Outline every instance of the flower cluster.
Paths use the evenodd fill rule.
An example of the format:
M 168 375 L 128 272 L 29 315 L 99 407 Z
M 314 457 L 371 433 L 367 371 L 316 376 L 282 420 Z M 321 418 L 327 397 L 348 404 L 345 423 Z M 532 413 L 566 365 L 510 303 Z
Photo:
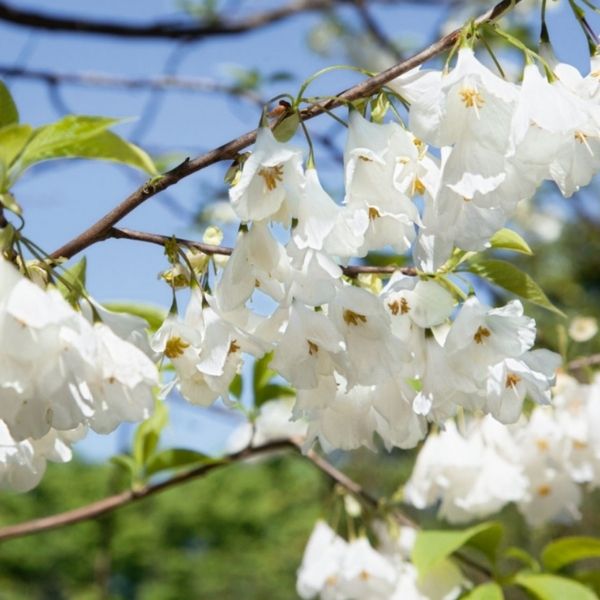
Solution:
M 70 459 L 70 445 L 84 435 L 87 427 L 97 432 L 108 433 L 123 421 L 137 421 L 148 417 L 154 406 L 152 387 L 158 383 L 157 369 L 151 359 L 133 343 L 144 338 L 143 321 L 133 317 L 111 314 L 97 306 L 93 307 L 96 317 L 105 316 L 104 320 L 93 324 L 80 312 L 74 310 L 56 289 L 42 289 L 25 277 L 4 258 L 0 258 L 0 337 L 3 341 L 0 353 L 0 486 L 23 491 L 36 485 L 41 477 L 47 460 L 64 462 Z
M 581 384 L 569 376 L 560 375 L 552 406 L 536 406 L 530 416 L 509 427 L 503 426 L 489 417 L 470 422 L 462 433 L 451 420 L 441 432 L 429 436 L 419 455 L 412 475 L 404 490 L 405 500 L 420 509 L 439 503 L 439 516 L 455 524 L 489 516 L 513 501 L 530 525 L 539 526 L 549 521 L 569 522 L 580 517 L 579 508 L 582 498 L 582 485 L 596 489 L 600 484 L 600 378 L 589 384 Z
M 552 81 L 532 63 L 525 67 L 521 86 L 511 83 L 495 75 L 479 62 L 470 48 L 461 48 L 455 68 L 449 73 L 418 68 L 392 82 L 394 89 L 411 102 L 410 128 L 421 140 L 441 148 L 440 173 L 434 193 L 425 197 L 424 225 L 416 245 L 415 257 L 424 270 L 436 269 L 444 262 L 455 245 L 465 250 L 479 250 L 484 248 L 490 236 L 503 225 L 513 213 L 519 201 L 530 198 L 543 180 L 553 180 L 565 196 L 570 196 L 582 186 L 587 185 L 600 168 L 600 106 L 598 102 L 598 57 L 593 58 L 589 75 L 583 78 L 575 68 L 563 63 L 553 65 Z
M 464 582 L 460 570 L 449 560 L 439 562 L 424 578 L 419 578 L 417 571 L 409 560 L 416 533 L 409 528 L 399 528 L 393 537 L 382 523 L 375 523 L 380 543 L 378 549 L 374 548 L 366 537 L 359 537 L 349 542 L 339 536 L 324 522 L 318 521 L 307 544 L 297 580 L 297 592 L 301 598 L 308 599 L 318 597 L 325 600 L 452 600 L 459 597 Z

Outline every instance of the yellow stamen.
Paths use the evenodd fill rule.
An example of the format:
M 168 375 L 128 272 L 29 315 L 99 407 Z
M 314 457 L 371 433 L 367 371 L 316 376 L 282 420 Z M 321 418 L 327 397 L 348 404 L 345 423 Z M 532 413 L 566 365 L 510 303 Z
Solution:
M 547 484 L 543 484 L 537 488 L 537 492 L 539 496 L 545 497 L 549 495 L 552 491 L 552 490 L 551 486 Z
M 463 103 L 464 103 L 465 107 L 478 109 L 482 108 L 485 102 L 484 98 L 481 95 L 475 88 L 465 87 L 459 91 L 459 94 Z
M 476 332 L 473 337 L 473 338 L 477 344 L 481 344 L 484 342 L 485 338 L 487 338 L 491 336 L 491 334 L 490 330 L 485 327 L 481 326 L 479 326 Z
M 368 211 L 368 215 L 370 220 L 373 221 L 376 219 L 381 217 L 381 215 L 377 208 L 373 207 L 369 207 Z
M 317 354 L 319 350 L 319 346 L 309 340 L 307 340 L 309 351 L 308 349 L 309 355 L 313 356 Z
M 258 175 L 263 178 L 264 181 L 269 192 L 277 187 L 278 183 L 283 181 L 283 165 L 279 164 L 272 167 L 263 167 L 258 171 Z
M 540 452 L 546 452 L 549 448 L 549 444 L 547 440 L 543 438 L 540 438 L 535 441 L 537 447 Z
M 516 384 L 521 381 L 521 377 L 513 373 L 509 373 L 506 378 L 505 387 L 508 388 L 512 388 L 516 387 Z
M 231 354 L 237 352 L 239 349 L 240 351 L 240 346 L 238 344 L 236 339 L 233 339 L 230 344 L 228 351 L 228 354 Z
M 164 353 L 168 358 L 172 359 L 181 356 L 184 352 L 190 345 L 177 336 L 173 336 L 167 340 Z
M 343 318 L 346 324 L 356 326 L 360 323 L 366 323 L 368 318 L 364 315 L 355 312 L 349 309 L 345 309 L 343 312 Z

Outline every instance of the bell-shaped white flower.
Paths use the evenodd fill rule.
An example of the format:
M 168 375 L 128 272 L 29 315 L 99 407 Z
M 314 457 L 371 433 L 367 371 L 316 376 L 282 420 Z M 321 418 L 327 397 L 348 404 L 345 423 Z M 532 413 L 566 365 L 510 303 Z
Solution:
M 38 439 L 28 439 L 21 441 L 14 440 L 5 424 L 0 420 L 0 488 L 20 492 L 26 492 L 37 486 L 45 473 L 47 461 L 62 463 L 70 461 L 72 457 L 71 445 L 85 435 L 86 430 L 83 425 L 72 431 L 59 431 L 52 429 L 44 436 Z
M 523 314 L 523 307 L 520 301 L 514 300 L 501 308 L 490 309 L 473 296 L 464 303 L 451 328 L 446 340 L 445 347 L 451 362 L 459 372 L 473 376 L 477 381 L 487 377 L 487 368 L 507 358 L 517 358 L 532 347 L 536 334 L 535 321 Z
M 524 353 L 519 359 L 509 358 L 489 368 L 489 375 L 487 381 L 487 394 L 485 410 L 490 412 L 496 419 L 503 423 L 515 423 L 521 415 L 523 402 L 526 396 L 541 404 L 550 404 L 550 390 L 556 380 L 556 369 L 562 364 L 561 356 L 544 348 Z
M 289 317 L 284 333 L 276 347 L 271 363 L 271 367 L 276 370 L 293 385 L 298 388 L 306 389 L 317 388 L 320 376 L 332 376 L 336 363 L 336 358 L 344 349 L 344 342 L 340 333 L 326 314 L 309 309 L 298 302 L 294 302 L 289 311 Z
M 302 151 L 286 143 L 277 142 L 269 128 L 261 127 L 258 132 L 255 147 L 250 157 L 245 161 L 238 181 L 231 187 L 229 192 L 232 205 L 239 218 L 244 222 L 268 219 L 277 220 L 288 223 L 291 218 L 296 216 L 303 185 Z

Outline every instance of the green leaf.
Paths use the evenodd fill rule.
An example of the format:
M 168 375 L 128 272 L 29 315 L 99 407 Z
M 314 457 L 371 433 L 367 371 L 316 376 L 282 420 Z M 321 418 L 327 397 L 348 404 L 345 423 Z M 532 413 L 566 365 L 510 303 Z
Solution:
M 255 398 L 258 396 L 260 389 L 266 385 L 277 373 L 268 366 L 273 356 L 273 352 L 269 352 L 259 359 L 255 361 L 253 372 L 253 390 Z
M 135 462 L 132 457 L 128 455 L 121 454 L 111 457 L 110 462 L 119 468 L 132 478 L 135 475 L 137 470 L 137 466 Z
M 115 312 L 132 314 L 146 320 L 150 331 L 154 332 L 158 330 L 167 316 L 167 312 L 163 308 L 150 305 L 124 302 L 106 302 L 102 305 L 109 310 Z
M 419 531 L 412 552 L 412 561 L 422 576 L 437 563 L 450 555 L 465 545 L 475 548 L 483 553 L 493 562 L 496 556 L 497 547 L 503 535 L 503 527 L 498 523 L 488 522 L 463 530 L 439 530 Z
M 563 312 L 553 305 L 539 286 L 531 277 L 510 263 L 502 260 L 492 259 L 479 259 L 475 262 L 469 262 L 467 270 L 535 304 L 566 318 Z
M 22 215 L 22 210 L 20 205 L 17 202 L 13 194 L 9 192 L 0 193 L 0 205 L 18 215 Z
M 492 582 L 484 584 L 478 586 L 465 596 L 463 596 L 461 600 L 503 600 L 504 596 L 502 589 L 498 584 Z
M 535 558 L 530 554 L 524 550 L 518 547 L 512 546 L 507 549 L 504 553 L 504 557 L 518 561 L 524 564 L 533 571 L 539 572 L 541 569 L 539 564 Z
M 151 417 L 139 425 L 134 436 L 133 447 L 133 457 L 136 464 L 140 467 L 144 467 L 157 448 L 161 433 L 168 422 L 168 413 L 165 403 L 157 401 L 154 412 Z
M 176 449 L 168 449 L 155 454 L 149 459 L 146 465 L 145 472 L 148 477 L 161 471 L 177 469 L 195 465 L 216 463 L 221 462 L 221 459 L 210 458 L 203 454 L 192 450 L 175 448 Z
M 33 130 L 29 125 L 23 125 L 13 124 L 0 129 L 0 163 L 2 163 L 4 172 L 7 173 L 10 167 L 19 155 L 31 137 Z M 0 191 L 5 191 L 9 184 L 8 180 L 2 182 L 2 187 Z
M 84 256 L 83 258 L 61 274 L 61 280 L 56 280 L 56 286 L 66 300 L 74 305 L 79 301 L 85 289 L 87 260 Z
M 600 570 L 578 570 L 573 576 L 576 580 L 590 588 L 593 589 L 596 594 L 600 594 Z
M 66 137 L 61 144 L 56 144 L 48 149 L 39 149 L 32 153 L 29 148 L 37 141 L 38 136 L 34 137 L 32 142 L 25 148 L 19 166 L 22 171 L 30 165 L 45 160 L 65 158 L 77 158 L 105 160 L 127 165 L 142 170 L 153 176 L 159 174 L 151 158 L 140 148 L 124 140 L 113 132 L 104 130 L 98 132 L 93 135 L 73 136 L 73 138 Z
M 529 255 L 533 255 L 533 252 L 525 240 L 516 232 L 507 228 L 503 228 L 494 234 L 490 240 L 491 245 L 493 248 L 510 250 Z
M 54 123 L 41 127 L 34 131 L 33 137 L 23 152 L 17 167 L 20 173 L 32 164 L 48 159 L 72 157 L 72 150 L 73 146 L 97 135 L 119 122 L 119 119 L 90 116 L 79 116 L 69 115 Z
M 596 538 L 581 536 L 574 536 L 572 537 L 565 537 L 547 544 L 543 550 L 541 556 L 542 563 L 547 570 L 552 571 L 557 571 L 570 564 L 584 559 L 600 557 L 600 539 Z
M 378 123 L 382 123 L 387 113 L 390 108 L 390 102 L 386 94 L 381 91 L 371 102 L 371 118 L 373 122 Z
M 288 386 L 279 384 L 273 384 L 269 383 L 260 388 L 255 397 L 255 406 L 259 407 L 266 402 L 270 400 L 287 397 L 293 397 L 297 394 L 294 389 Z
M 0 80 L 0 127 L 13 124 L 19 122 L 19 114 L 15 103 L 6 85 Z
M 525 589 L 539 600 L 598 600 L 598 596 L 588 588 L 581 584 L 571 579 L 554 575 L 522 573 L 515 576 L 514 583 Z
M 294 111 L 280 122 L 277 125 L 273 130 L 274 137 L 280 142 L 286 142 L 293 137 L 297 130 L 300 123 L 299 112 Z
M 242 376 L 238 372 L 233 379 L 229 387 L 229 393 L 235 397 L 239 400 L 241 397 L 243 389 L 243 380 Z

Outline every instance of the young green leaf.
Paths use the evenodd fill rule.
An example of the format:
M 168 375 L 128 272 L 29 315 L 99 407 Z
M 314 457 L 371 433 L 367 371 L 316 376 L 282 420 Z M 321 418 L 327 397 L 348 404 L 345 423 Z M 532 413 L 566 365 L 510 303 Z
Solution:
M 56 286 L 66 300 L 74 305 L 79 301 L 85 289 L 87 261 L 84 257 L 61 274 L 61 279 L 55 282 Z
M 549 543 L 543 549 L 541 557 L 542 563 L 547 570 L 552 571 L 557 571 L 570 564 L 584 559 L 600 557 L 600 539 L 596 538 L 581 536 L 573 536 L 571 537 L 565 537 Z
M 139 317 L 143 319 L 148 323 L 148 327 L 151 332 L 154 332 L 159 329 L 166 317 L 167 313 L 163 308 L 145 304 L 122 302 L 106 302 L 102 305 L 107 309 L 114 312 L 125 313 L 131 314 Z
M 542 574 L 520 573 L 514 578 L 514 583 L 530 592 L 533 596 L 539 600 L 598 600 L 598 596 L 588 588 L 581 584 L 571 579 L 554 575 Z
M 288 397 L 293 397 L 297 394 L 294 389 L 288 386 L 279 384 L 269 383 L 259 389 L 255 397 L 255 406 L 259 407 L 266 402 L 270 400 Z
M 33 130 L 29 125 L 25 125 L 11 124 L 0 129 L 0 163 L 2 163 L 4 172 L 8 173 L 10 167 L 20 154 L 31 137 Z M 2 183 L 1 191 L 6 191 L 11 183 L 6 179 Z
M 215 459 L 198 452 L 192 450 L 175 448 L 176 449 L 167 449 L 151 456 L 146 465 L 145 472 L 147 477 L 162 471 L 178 469 L 181 468 L 221 462 L 221 459 Z
M 243 389 L 243 380 L 242 376 L 238 372 L 233 379 L 229 387 L 229 393 L 239 400 L 241 397 Z
M 151 158 L 140 148 L 124 140 L 117 135 L 110 131 L 100 131 L 94 135 L 81 138 L 76 137 L 70 141 L 54 147 L 51 152 L 29 154 L 29 146 L 27 146 L 21 158 L 20 165 L 21 171 L 33 163 L 45 160 L 65 158 L 79 158 L 112 161 L 139 169 L 153 176 L 159 174 Z
M 504 596 L 502 589 L 497 583 L 490 582 L 478 586 L 465 596 L 462 597 L 462 600 L 503 600 Z
M 438 562 L 447 557 L 462 547 L 467 545 L 477 549 L 483 553 L 493 562 L 495 558 L 498 545 L 503 535 L 503 527 L 498 523 L 488 522 L 463 530 L 439 530 L 419 531 L 412 552 L 412 561 L 418 569 L 421 576 Z
M 0 80 L 0 127 L 13 124 L 19 122 L 19 114 L 15 103 L 6 85 Z
M 493 248 L 510 250 L 529 255 L 533 255 L 533 252 L 525 240 L 515 231 L 507 228 L 503 228 L 494 234 L 490 240 L 491 246 Z
M 133 458 L 136 464 L 140 467 L 146 466 L 150 458 L 154 453 L 158 445 L 161 433 L 168 422 L 168 411 L 166 405 L 162 402 L 156 401 L 155 410 L 151 417 L 139 425 L 134 435 L 133 448 Z
M 263 387 L 276 375 L 275 371 L 269 368 L 269 364 L 273 357 L 273 353 L 269 352 L 259 359 L 255 361 L 253 372 L 253 388 L 254 396 L 257 397 L 260 390 Z
M 286 142 L 291 139 L 296 132 L 300 123 L 300 118 L 298 112 L 294 111 L 283 119 L 273 130 L 274 137 L 280 142 Z
M 502 260 L 492 259 L 478 259 L 468 264 L 467 270 L 535 304 L 553 312 L 565 318 L 565 314 L 552 304 L 538 284 L 527 274 L 522 271 L 512 264 Z

